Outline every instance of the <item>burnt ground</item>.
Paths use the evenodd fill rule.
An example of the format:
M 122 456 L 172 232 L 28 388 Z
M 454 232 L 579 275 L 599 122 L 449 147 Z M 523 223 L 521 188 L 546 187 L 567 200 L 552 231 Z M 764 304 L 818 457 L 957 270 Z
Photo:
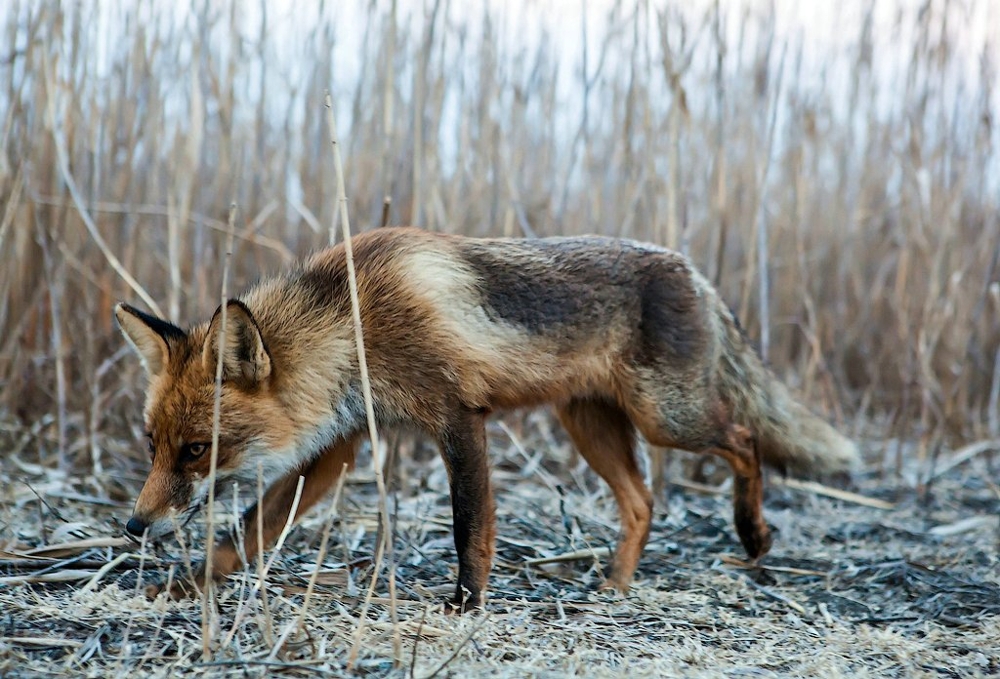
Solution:
M 0 676 L 131 674 L 165 676 L 181 671 L 209 676 L 336 676 L 348 673 L 383 676 L 665 676 L 1000 676 L 1000 497 L 990 453 L 972 456 L 924 487 L 905 468 L 901 477 L 868 471 L 854 478 L 849 499 L 828 498 L 826 489 L 769 479 L 765 515 L 775 530 L 775 545 L 760 568 L 749 568 L 730 524 L 728 484 L 671 483 L 658 499 L 653 530 L 632 590 L 626 596 L 593 591 L 618 530 L 614 504 L 606 489 L 539 415 L 510 425 L 493 424 L 490 431 L 498 502 L 499 539 L 486 614 L 443 615 L 441 602 L 454 588 L 455 565 L 445 471 L 437 457 L 404 446 L 392 500 L 396 617 L 394 625 L 386 576 L 381 578 L 364 613 L 377 529 L 377 495 L 372 475 L 363 464 L 352 474 L 336 504 L 330 543 L 308 602 L 306 592 L 332 504 L 326 504 L 290 533 L 264 578 L 265 598 L 254 589 L 260 578 L 250 569 L 221 587 L 205 618 L 201 602 L 146 601 L 140 586 L 186 568 L 202 549 L 203 521 L 194 522 L 175 539 L 143 552 L 119 538 L 144 472 L 141 462 L 127 462 L 102 475 L 65 476 L 38 462 L 37 443 L 21 433 L 8 437 L 0 469 Z M 670 478 L 682 479 L 687 462 L 674 457 Z M 217 515 L 220 523 L 232 516 L 232 502 L 223 502 Z

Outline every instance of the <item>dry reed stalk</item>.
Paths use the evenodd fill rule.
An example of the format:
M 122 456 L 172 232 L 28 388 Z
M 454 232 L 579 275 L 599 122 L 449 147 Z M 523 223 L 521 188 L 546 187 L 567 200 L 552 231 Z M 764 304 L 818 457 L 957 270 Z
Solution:
M 659 12 L 659 22 L 660 41 L 663 52 L 662 64 L 665 78 L 671 93 L 671 102 L 668 120 L 668 132 L 670 140 L 669 155 L 669 175 L 666 186 L 667 198 L 667 214 L 663 244 L 667 247 L 675 250 L 679 249 L 681 218 L 679 212 L 680 195 L 682 191 L 682 179 L 680 158 L 681 140 L 681 121 L 688 117 L 686 92 L 681 83 L 681 79 L 690 66 L 693 53 L 687 44 L 686 25 L 682 22 L 678 22 L 680 30 L 680 43 L 676 49 L 671 44 L 669 28 L 671 18 L 665 9 Z
M 727 203 L 727 156 L 725 134 L 727 124 L 724 70 L 724 65 L 728 50 L 719 0 L 715 0 L 712 22 L 712 32 L 715 45 L 715 62 L 712 78 L 717 113 L 714 126 L 713 147 L 714 160 L 712 168 L 712 193 L 711 197 L 714 221 L 718 221 L 718 234 L 715 240 L 715 252 L 711 262 L 713 266 L 709 275 L 716 288 L 721 288 L 729 222 L 726 209 Z
M 52 352 L 55 364 L 56 382 L 57 467 L 65 473 L 70 467 L 67 455 L 67 390 L 65 346 L 63 336 L 63 306 L 62 301 L 65 290 L 65 273 L 63 268 L 56 265 L 51 254 L 49 244 L 49 235 L 43 232 L 40 226 L 36 224 L 37 240 L 43 255 L 43 263 L 48 292 L 52 334 L 51 332 Z
M 194 191 L 197 180 L 204 125 L 204 115 L 202 103 L 202 90 L 199 75 L 199 68 L 191 68 L 192 78 L 190 89 L 190 112 L 187 118 L 188 130 L 186 142 L 183 148 L 182 161 L 178 163 L 178 179 L 181 183 L 179 195 L 168 201 L 168 206 L 173 206 L 173 210 L 168 210 L 168 261 L 170 280 L 168 303 L 169 320 L 176 322 L 180 315 L 180 303 L 182 292 L 182 263 L 186 258 L 186 254 L 183 250 L 185 230 L 190 218 Z M 198 49 L 191 58 L 196 64 L 198 60 Z
M 140 540 L 138 555 L 138 561 L 136 581 L 132 594 L 135 598 L 142 596 L 142 585 L 146 558 L 147 540 L 147 533 L 144 532 Z M 135 624 L 136 614 L 135 610 L 130 615 L 123 636 L 123 640 L 121 645 L 122 651 L 119 655 L 116 665 L 116 674 L 120 673 L 124 660 L 124 650 L 127 648 L 131 632 Z
M 355 338 L 372 458 L 379 498 L 379 515 L 381 527 L 381 538 L 376 546 L 375 561 L 371 583 L 360 614 L 354 639 L 349 656 L 348 666 L 353 666 L 356 661 L 365 624 L 368 606 L 387 551 L 391 562 L 391 528 L 383 467 L 383 454 L 376 425 L 370 379 L 368 371 L 353 252 L 343 168 L 338 142 L 337 131 L 331 95 L 327 91 L 325 103 L 336 177 L 336 193 L 340 207 L 340 219 L 345 252 Z M 391 596 L 391 612 L 393 620 L 394 656 L 397 663 L 401 655 L 401 646 L 396 618 L 395 598 Z M 330 239 L 333 243 L 336 235 L 331 229 Z M 395 572 L 390 569 L 390 577 Z
M 466 634 L 447 657 L 437 665 L 438 666 L 432 671 L 421 679 L 432 679 L 437 676 L 448 667 L 471 640 L 474 635 L 491 619 L 487 613 L 483 613 L 481 619 L 477 621 L 470 631 Z
M 246 566 L 250 564 L 246 552 L 245 532 L 240 520 L 242 513 L 240 505 L 239 489 L 238 484 L 233 484 L 231 488 L 232 492 L 231 504 L 232 514 L 230 519 L 232 527 L 231 534 L 233 538 L 235 549 L 240 558 L 240 562 Z M 246 568 L 244 567 L 241 574 L 238 593 L 236 597 L 238 603 L 236 613 L 233 617 L 233 622 L 228 633 L 219 645 L 220 648 L 226 648 L 236 633 L 238 623 L 242 618 L 243 612 L 250 598 L 247 586 L 249 577 Z
M 391 204 L 394 184 L 393 175 L 390 170 L 390 161 L 395 139 L 396 131 L 394 116 L 394 104 L 395 94 L 394 81 L 397 34 L 397 0 L 392 0 L 390 9 L 385 19 L 389 23 L 386 35 L 386 44 L 384 50 L 384 57 L 382 99 L 383 110 L 382 125 L 382 139 L 381 172 L 383 191 L 383 211 L 382 226 L 387 225 L 389 220 L 389 209 Z
M 104 473 L 99 436 L 103 407 L 109 400 L 105 392 L 101 391 L 101 381 L 121 359 L 130 353 L 129 347 L 124 346 L 99 364 L 93 375 L 91 391 L 91 405 L 89 413 L 89 443 L 91 463 L 91 472 L 94 477 L 99 477 Z
M 422 220 L 424 190 L 423 183 L 423 170 L 425 153 L 424 142 L 424 113 L 428 69 L 438 13 L 442 0 L 435 0 L 428 16 L 425 9 L 424 24 L 424 32 L 421 50 L 417 57 L 417 67 L 414 72 L 412 87 L 413 91 L 413 152 L 412 175 L 412 192 L 409 224 L 420 227 Z
M 2 216 L 0 219 L 0 251 L 3 251 L 4 242 L 16 216 L 16 210 L 20 203 L 22 193 L 24 186 L 24 167 L 19 167 L 5 200 L 5 204 Z M 4 314 L 0 314 L 1 320 Z
M 766 363 L 770 354 L 770 331 L 771 327 L 770 298 L 769 248 L 768 243 L 767 189 L 772 161 L 777 117 L 782 89 L 787 47 L 787 42 L 782 45 L 777 74 L 777 79 L 767 126 L 766 147 L 761 175 L 756 184 L 758 188 L 755 197 L 757 201 L 756 211 L 757 257 L 760 269 L 758 280 L 760 339 L 759 351 Z

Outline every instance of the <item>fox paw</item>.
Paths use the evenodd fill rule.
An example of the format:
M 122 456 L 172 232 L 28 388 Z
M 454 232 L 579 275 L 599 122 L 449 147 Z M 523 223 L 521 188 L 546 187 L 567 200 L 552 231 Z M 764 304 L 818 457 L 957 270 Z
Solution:
M 623 595 L 628 593 L 630 586 L 630 582 L 624 582 L 616 578 L 612 577 L 603 581 L 596 587 L 596 591 L 601 592 L 615 592 Z
M 773 542 L 773 538 L 767 526 L 760 528 L 754 527 L 750 529 L 739 532 L 739 537 L 748 555 L 755 563 L 760 561 L 770 550 Z
M 481 611 L 485 609 L 485 597 L 480 593 L 477 594 L 469 593 L 468 590 L 460 589 L 459 593 L 453 598 L 445 602 L 444 607 L 444 613 L 447 615 L 459 615 L 479 610 Z

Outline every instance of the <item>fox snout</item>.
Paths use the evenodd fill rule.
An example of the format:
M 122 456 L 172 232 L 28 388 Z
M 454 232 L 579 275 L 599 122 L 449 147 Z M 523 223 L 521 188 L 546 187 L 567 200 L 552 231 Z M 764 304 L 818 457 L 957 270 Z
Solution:
M 159 464 L 154 466 L 144 484 L 133 509 L 132 515 L 125 525 L 127 535 L 134 538 L 142 538 L 144 534 L 149 539 L 154 539 L 173 532 L 176 523 L 184 523 L 193 515 L 198 503 L 194 501 L 193 484 L 187 479 L 178 475 L 165 472 Z
M 136 516 L 132 516 L 126 524 L 125 529 L 128 534 L 139 539 L 144 534 L 148 527 L 147 522 Z
M 157 519 L 150 520 L 143 515 L 138 513 L 134 513 L 125 525 L 126 534 L 131 538 L 141 540 L 145 534 L 147 539 L 153 540 L 171 532 L 174 526 L 173 516 L 174 512 L 172 510 L 168 515 Z

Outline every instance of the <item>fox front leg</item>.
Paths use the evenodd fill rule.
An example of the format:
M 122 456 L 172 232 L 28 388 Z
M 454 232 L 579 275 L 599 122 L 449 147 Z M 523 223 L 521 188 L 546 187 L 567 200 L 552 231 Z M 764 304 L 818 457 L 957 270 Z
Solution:
M 247 560 L 252 562 L 262 547 L 258 539 L 258 522 L 260 522 L 264 549 L 270 547 L 282 532 L 294 503 L 300 477 L 302 477 L 302 488 L 293 521 L 296 521 L 326 495 L 346 468 L 353 467 L 357 440 L 353 438 L 339 441 L 326 449 L 316 458 L 301 468 L 285 475 L 269 487 L 260 503 L 249 508 L 243 515 L 244 537 L 244 549 Z M 211 573 L 213 581 L 218 582 L 245 565 L 233 535 L 228 535 L 213 550 Z M 206 582 L 206 567 L 201 563 L 190 579 L 178 578 L 170 585 L 169 596 L 176 600 L 192 597 L 204 589 Z M 149 585 L 146 589 L 147 597 L 154 598 L 167 589 L 167 584 Z
M 483 606 L 495 541 L 495 510 L 490 480 L 485 431 L 485 415 L 481 411 L 462 407 L 440 437 L 441 450 L 449 476 L 453 513 L 454 536 L 459 565 L 458 581 L 455 594 L 448 606 L 451 611 L 464 612 Z
M 148 585 L 145 589 L 146 598 L 154 599 L 163 592 L 167 592 L 170 598 L 177 601 L 197 596 L 204 590 L 206 581 L 206 568 L 203 562 L 195 570 L 191 578 L 175 577 L 172 581 Z M 215 549 L 213 555 L 213 582 L 221 582 L 228 575 L 238 569 L 242 563 L 239 554 L 231 537 L 227 537 Z

